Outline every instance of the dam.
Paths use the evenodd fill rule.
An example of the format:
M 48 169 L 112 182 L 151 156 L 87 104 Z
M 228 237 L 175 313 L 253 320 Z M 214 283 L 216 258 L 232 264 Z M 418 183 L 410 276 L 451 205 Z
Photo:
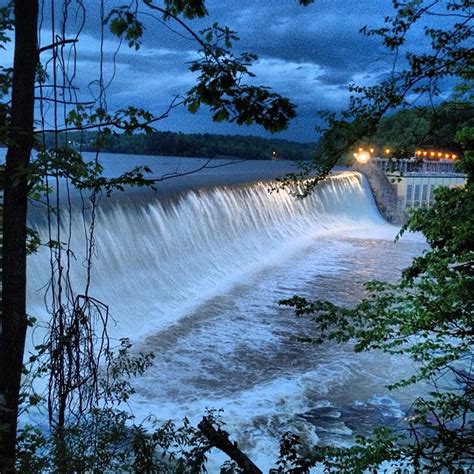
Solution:
M 289 189 L 270 193 L 271 181 L 265 180 L 198 187 L 156 197 L 153 193 L 127 194 L 98 208 L 90 295 L 108 304 L 112 319 L 108 330 L 113 340 L 129 336 L 137 351 L 152 351 L 157 355 L 152 367 L 134 382 L 136 392 L 129 404 L 138 421 L 152 414 L 158 418 L 180 420 L 186 415 L 195 425 L 208 408 L 224 410 L 222 416 L 233 436 L 259 467 L 270 468 L 275 460 L 280 436 L 288 430 L 299 434 L 307 445 L 323 442 L 348 443 L 355 433 L 363 434 L 379 423 L 398 424 L 413 394 L 406 392 L 389 393 L 385 386 L 393 378 L 411 371 L 406 361 L 377 354 L 355 354 L 349 345 L 318 347 L 298 341 L 299 336 L 315 335 L 310 320 L 295 318 L 291 309 L 279 306 L 277 301 L 297 294 L 305 297 L 328 299 L 341 304 L 352 304 L 363 295 L 363 282 L 373 278 L 394 279 L 413 256 L 420 253 L 426 244 L 415 234 L 393 243 L 398 228 L 385 223 L 361 174 L 341 171 L 328 178 L 305 200 L 296 200 Z M 49 254 L 44 248 L 29 260 L 28 312 L 46 323 L 45 288 L 49 278 Z M 85 285 L 84 257 L 84 223 L 80 212 L 73 212 L 71 223 L 64 222 L 63 235 L 69 237 L 76 261 L 69 275 L 76 288 Z M 48 233 L 45 224 L 38 220 L 37 229 L 44 239 Z M 220 460 L 218 455 L 210 460 L 210 473 Z M 41 328 L 33 333 L 29 341 L 41 339 Z

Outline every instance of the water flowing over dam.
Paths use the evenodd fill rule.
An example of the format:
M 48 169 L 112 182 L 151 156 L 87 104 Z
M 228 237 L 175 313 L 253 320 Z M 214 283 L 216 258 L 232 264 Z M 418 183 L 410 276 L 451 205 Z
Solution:
M 162 201 L 152 198 L 147 201 L 128 199 L 105 209 L 98 214 L 95 247 L 97 257 L 92 274 L 94 295 L 111 304 L 112 314 L 118 321 L 118 327 L 111 334 L 130 335 L 130 331 L 147 331 L 149 327 L 161 328 L 174 321 L 190 307 L 227 288 L 250 272 L 263 266 L 286 258 L 293 252 L 306 245 L 311 238 L 327 233 L 383 224 L 382 220 L 362 184 L 360 176 L 354 173 L 344 173 L 327 180 L 317 192 L 305 200 L 297 200 L 285 191 L 268 193 L 269 184 L 262 182 L 250 185 L 223 187 L 188 192 L 175 198 Z M 38 312 L 43 305 L 43 291 L 34 292 L 43 287 L 49 276 L 44 270 L 49 268 L 47 252 L 31 258 L 29 278 L 31 293 L 30 304 L 38 305 Z M 73 218 L 71 246 L 77 261 L 72 274 L 73 280 L 79 288 L 84 277 L 80 251 L 85 247 L 82 217 L 78 212 Z M 129 311 L 131 302 L 135 311 Z
M 137 393 L 130 403 L 138 419 L 152 413 L 163 419 L 189 417 L 195 423 L 207 408 L 222 408 L 232 434 L 262 468 L 270 467 L 278 451 L 278 439 L 285 430 L 297 431 L 309 444 L 327 440 L 345 443 L 360 424 L 362 433 L 369 422 L 396 420 L 403 415 L 403 394 L 397 400 L 383 388 L 389 374 L 404 373 L 407 369 L 404 362 L 369 354 L 354 355 L 350 347 L 318 347 L 298 342 L 294 336 L 312 334 L 311 321 L 296 319 L 290 309 L 278 307 L 277 300 L 297 294 L 351 304 L 362 295 L 362 282 L 372 278 L 394 278 L 411 256 L 420 252 L 424 242 L 414 237 L 396 245 L 392 242 L 398 230 L 382 219 L 359 173 L 343 172 L 327 178 L 308 199 L 298 200 L 284 190 L 268 193 L 269 182 L 196 189 L 160 199 L 154 196 L 134 198 L 134 194 L 98 209 L 91 295 L 108 304 L 114 321 L 109 330 L 113 338 L 130 337 L 139 350 L 153 350 L 157 357 L 152 368 L 136 382 Z M 49 254 L 42 250 L 29 260 L 29 312 L 43 320 L 47 319 L 44 308 L 44 289 L 49 277 Z M 84 283 L 84 225 L 78 211 L 72 218 L 71 247 L 77 260 L 70 276 L 79 289 Z M 45 225 L 38 228 L 43 239 L 47 236 Z

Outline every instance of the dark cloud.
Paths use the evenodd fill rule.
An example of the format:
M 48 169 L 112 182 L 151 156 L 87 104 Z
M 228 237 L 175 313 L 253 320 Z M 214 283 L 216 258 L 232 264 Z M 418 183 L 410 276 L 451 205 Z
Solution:
M 237 31 L 241 39 L 235 46 L 235 52 L 251 51 L 259 54 L 259 59 L 252 69 L 257 75 L 255 83 L 268 85 L 278 92 L 289 97 L 298 107 L 299 117 L 284 136 L 304 140 L 314 140 L 315 110 L 323 108 L 337 109 L 345 106 L 348 98 L 347 85 L 352 82 L 371 83 L 387 71 L 393 59 L 382 48 L 377 38 L 363 36 L 359 31 L 365 24 L 373 27 L 382 26 L 384 17 L 391 13 L 392 0 L 318 0 L 305 9 L 295 0 L 242 0 L 238 2 L 227 0 L 208 0 L 209 17 L 188 22 L 195 31 L 202 29 L 216 21 Z M 107 93 L 110 108 L 122 107 L 128 103 L 149 108 L 158 113 L 166 107 L 174 95 L 186 92 L 193 85 L 193 76 L 189 70 L 189 63 L 196 54 L 197 45 L 179 25 L 164 24 L 160 18 L 154 18 L 144 5 L 140 8 L 147 14 L 142 17 L 146 28 L 142 47 L 137 53 L 123 45 L 116 55 L 117 41 L 106 29 L 104 48 L 106 82 L 114 77 Z M 99 41 L 101 25 L 98 2 L 94 0 L 82 0 L 86 22 L 78 45 L 77 67 L 79 84 L 86 93 L 91 79 L 98 76 Z M 254 128 L 241 130 L 231 125 L 213 125 L 207 111 L 200 111 L 198 116 L 191 116 L 182 110 L 176 112 L 166 122 L 169 128 L 187 131 L 209 131 L 227 133 L 262 133 Z M 44 9 L 42 43 L 47 44 L 51 39 L 51 4 L 46 1 Z M 69 15 L 68 23 L 76 33 L 82 23 L 82 14 L 79 8 L 79 15 Z M 106 0 L 106 10 L 125 3 L 120 0 Z M 422 41 L 423 34 L 419 29 L 415 33 L 416 45 Z M 62 12 L 56 7 L 57 26 L 61 22 Z
M 347 70 L 363 63 L 371 62 L 381 53 L 375 39 L 365 37 L 358 32 L 365 25 L 376 25 L 385 14 L 391 2 L 384 0 L 366 0 L 362 2 L 340 1 L 329 2 L 319 1 L 305 9 L 290 1 L 280 2 L 277 7 L 266 1 L 260 2 L 243 2 L 249 4 L 242 11 L 236 24 L 242 37 L 241 46 L 246 49 L 252 49 L 263 55 L 315 63 L 322 66 Z

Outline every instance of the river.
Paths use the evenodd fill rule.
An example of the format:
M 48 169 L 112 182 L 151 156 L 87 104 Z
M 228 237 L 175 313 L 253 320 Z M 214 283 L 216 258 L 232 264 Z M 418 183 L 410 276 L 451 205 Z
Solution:
M 207 408 L 224 409 L 222 416 L 233 439 L 263 470 L 270 468 L 277 457 L 279 437 L 288 430 L 299 434 L 307 445 L 319 443 L 350 444 L 354 433 L 366 434 L 377 424 L 396 426 L 402 423 L 414 389 L 390 393 L 384 385 L 412 371 L 409 361 L 373 353 L 355 354 L 350 346 L 325 345 L 320 347 L 298 341 L 296 337 L 315 334 L 310 320 L 296 318 L 291 309 L 279 306 L 278 300 L 297 294 L 308 297 L 328 299 L 341 304 L 354 304 L 363 294 L 363 282 L 373 278 L 394 280 L 413 257 L 423 250 L 425 243 L 419 235 L 408 235 L 394 244 L 397 228 L 384 222 L 361 175 L 345 170 L 331 176 L 306 200 L 296 200 L 286 191 L 268 193 L 273 178 L 292 169 L 286 162 L 247 162 L 205 170 L 206 175 L 181 178 L 162 192 L 128 192 L 98 209 L 92 295 L 108 303 L 115 323 L 109 330 L 113 338 L 131 337 L 137 350 L 153 351 L 157 357 L 148 372 L 134 382 L 137 392 L 129 403 L 138 420 L 153 414 L 160 419 L 181 420 L 185 415 L 196 425 Z M 43 250 L 29 259 L 28 311 L 45 321 L 44 286 L 48 279 L 48 254 Z M 83 257 L 83 225 L 80 212 L 73 212 L 70 241 L 78 264 L 70 276 L 77 286 L 84 284 Z M 122 171 L 124 166 L 157 157 L 106 156 L 108 175 Z M 185 166 L 195 166 L 199 161 L 169 158 L 166 169 L 156 170 L 156 175 L 183 171 Z M 215 472 L 222 455 L 211 456 L 209 472 Z M 37 223 L 44 239 L 47 228 Z

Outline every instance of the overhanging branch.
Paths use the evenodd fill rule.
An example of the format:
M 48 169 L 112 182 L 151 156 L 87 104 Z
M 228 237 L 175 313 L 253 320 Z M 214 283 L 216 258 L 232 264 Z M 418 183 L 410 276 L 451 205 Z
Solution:
M 53 49 L 59 46 L 62 46 L 66 44 L 69 44 L 78 42 L 78 41 L 77 37 L 76 39 L 62 39 L 43 47 L 38 49 L 38 53 L 40 54 L 50 49 Z

